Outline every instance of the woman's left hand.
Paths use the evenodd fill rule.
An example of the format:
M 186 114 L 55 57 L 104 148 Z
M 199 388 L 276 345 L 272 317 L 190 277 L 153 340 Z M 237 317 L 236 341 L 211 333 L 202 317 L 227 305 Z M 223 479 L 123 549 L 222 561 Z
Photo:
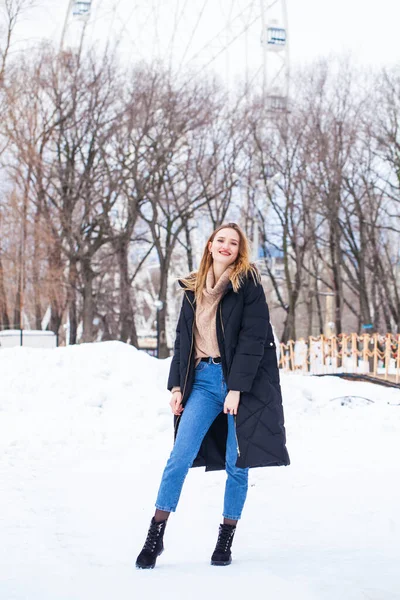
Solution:
M 224 413 L 227 414 L 236 415 L 237 413 L 238 407 L 240 400 L 240 391 L 238 391 L 230 390 L 227 395 L 224 404 Z

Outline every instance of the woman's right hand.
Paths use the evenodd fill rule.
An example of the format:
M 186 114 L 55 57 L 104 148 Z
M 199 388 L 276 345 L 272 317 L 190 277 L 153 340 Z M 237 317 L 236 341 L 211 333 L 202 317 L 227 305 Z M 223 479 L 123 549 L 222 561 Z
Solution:
M 179 391 L 174 391 L 172 395 L 170 403 L 171 409 L 174 415 L 178 416 L 181 415 L 181 414 L 184 409 L 182 405 L 182 393 Z

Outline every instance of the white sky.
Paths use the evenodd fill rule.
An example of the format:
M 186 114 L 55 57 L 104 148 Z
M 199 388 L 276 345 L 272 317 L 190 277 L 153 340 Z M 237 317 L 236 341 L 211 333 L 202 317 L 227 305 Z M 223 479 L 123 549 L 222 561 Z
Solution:
M 359 61 L 365 64 L 383 64 L 400 62 L 399 26 L 400 18 L 400 3 L 396 0 L 337 0 L 333 1 L 309 0 L 289 0 L 289 11 L 292 57 L 301 61 L 334 52 L 352 52 Z
M 197 69 L 211 62 L 215 69 L 223 75 L 244 74 L 247 68 L 253 72 L 262 66 L 261 36 L 260 0 L 92 0 L 93 9 L 87 32 L 89 40 L 106 40 L 108 36 L 119 39 L 122 48 L 129 60 L 158 56 L 167 57 L 172 54 L 174 62 L 189 64 Z M 288 34 L 291 66 L 334 53 L 351 53 L 356 61 L 366 65 L 376 66 L 400 63 L 400 48 L 398 30 L 400 19 L 400 2 L 396 0 L 338 0 L 333 1 L 311 0 L 288 0 Z M 68 0 L 36 0 L 37 7 L 21 23 L 18 30 L 19 39 L 30 40 L 30 45 L 42 38 L 51 38 L 59 41 Z M 79 25 L 75 22 L 69 29 L 69 38 L 77 33 Z M 239 35 L 251 21 L 255 21 L 246 34 Z M 223 47 L 237 37 L 227 50 Z M 219 58 L 212 60 L 217 53 Z

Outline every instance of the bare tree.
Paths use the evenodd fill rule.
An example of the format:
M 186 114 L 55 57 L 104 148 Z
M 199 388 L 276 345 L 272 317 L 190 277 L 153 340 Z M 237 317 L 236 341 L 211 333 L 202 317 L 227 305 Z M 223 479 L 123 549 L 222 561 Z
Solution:
M 3 4 L 0 8 L 0 87 L 4 80 L 6 68 L 12 44 L 13 36 L 18 22 L 26 10 L 33 6 L 33 0 L 4 0 Z
M 256 105 L 250 124 L 253 136 L 256 170 L 252 169 L 252 177 L 257 176 L 257 187 L 263 191 L 264 203 L 258 204 L 254 195 L 265 260 L 265 266 L 273 286 L 279 304 L 286 314 L 282 337 L 284 341 L 296 337 L 296 322 L 295 317 L 304 275 L 304 263 L 312 238 L 309 215 L 310 210 L 304 175 L 306 169 L 305 144 L 305 131 L 308 117 L 299 112 L 275 117 L 273 121 L 266 115 L 265 119 L 260 119 L 259 111 L 263 108 Z M 282 254 L 285 286 L 283 289 L 272 268 L 271 249 Z M 254 184 L 247 187 L 255 190 Z

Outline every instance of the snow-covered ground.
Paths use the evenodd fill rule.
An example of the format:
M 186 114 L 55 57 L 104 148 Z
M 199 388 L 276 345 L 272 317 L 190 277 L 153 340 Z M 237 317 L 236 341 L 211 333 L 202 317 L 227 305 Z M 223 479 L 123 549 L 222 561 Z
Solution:
M 172 444 L 172 421 L 165 384 L 170 360 L 159 361 L 118 342 L 47 350 L 21 348 L 0 350 L 0 600 L 74 600 L 221 599 L 266 598 L 284 600 L 399 600 L 400 508 L 399 477 L 400 391 L 363 383 L 348 382 L 331 377 L 317 378 L 295 375 L 282 375 L 290 467 L 251 470 L 249 495 L 233 546 L 234 563 L 225 569 L 209 566 L 221 514 L 225 474 L 190 470 L 177 512 L 169 521 L 165 537 L 166 550 L 153 571 L 136 571 L 134 561 L 144 542 L 161 474 Z

